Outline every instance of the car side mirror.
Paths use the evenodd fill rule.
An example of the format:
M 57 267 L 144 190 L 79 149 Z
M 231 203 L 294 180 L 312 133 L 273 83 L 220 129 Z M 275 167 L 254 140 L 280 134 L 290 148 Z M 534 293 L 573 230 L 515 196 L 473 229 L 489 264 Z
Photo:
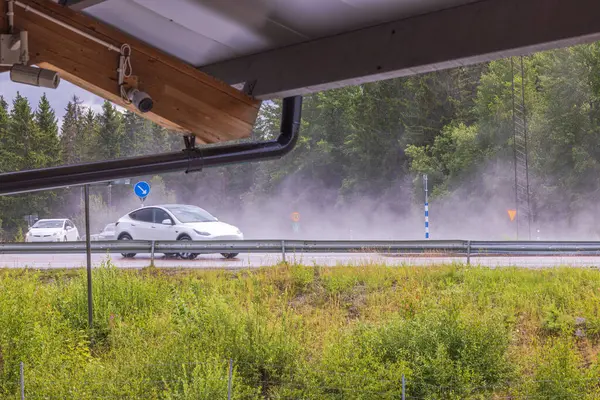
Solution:
M 163 225 L 172 225 L 172 221 L 169 219 L 164 219 L 162 222 Z

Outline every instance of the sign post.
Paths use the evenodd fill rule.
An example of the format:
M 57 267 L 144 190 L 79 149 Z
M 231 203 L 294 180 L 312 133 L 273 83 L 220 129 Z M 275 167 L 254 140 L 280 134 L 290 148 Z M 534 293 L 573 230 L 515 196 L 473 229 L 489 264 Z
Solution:
M 31 215 L 26 215 L 23 217 L 25 221 L 27 221 L 29 227 L 31 227 L 38 219 L 38 215 L 36 214 L 29 214 Z
M 86 244 L 86 263 L 87 285 L 88 314 L 88 323 L 89 329 L 93 329 L 93 308 L 92 285 L 91 253 L 90 232 L 90 223 L 89 200 L 89 185 L 86 184 L 84 187 L 84 196 L 85 218 Z
M 134 187 L 134 192 L 137 197 L 139 197 L 142 203 L 142 208 L 145 198 L 149 195 L 150 191 L 150 186 L 147 182 L 143 181 L 139 181 L 141 182 L 136 183 Z

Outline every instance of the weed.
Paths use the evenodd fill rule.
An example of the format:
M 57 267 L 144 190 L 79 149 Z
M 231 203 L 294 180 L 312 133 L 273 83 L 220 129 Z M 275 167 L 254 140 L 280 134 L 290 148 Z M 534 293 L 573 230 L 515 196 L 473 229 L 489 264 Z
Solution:
M 340 399 L 398 398 L 402 375 L 406 375 L 408 396 L 430 399 L 473 399 L 518 396 L 549 398 L 598 398 L 598 359 L 600 275 L 595 270 L 558 268 L 553 270 L 493 269 L 455 265 L 425 268 L 380 266 L 373 264 L 330 268 L 283 263 L 277 267 L 233 272 L 150 268 L 139 270 L 118 270 L 109 261 L 93 271 L 94 328 L 87 329 L 87 289 L 85 270 L 0 270 L 0 399 L 18 396 L 19 362 L 24 361 L 27 397 L 77 398 L 128 397 L 159 399 L 224 398 L 227 390 L 229 359 L 233 360 L 232 386 L 235 399 L 281 398 Z

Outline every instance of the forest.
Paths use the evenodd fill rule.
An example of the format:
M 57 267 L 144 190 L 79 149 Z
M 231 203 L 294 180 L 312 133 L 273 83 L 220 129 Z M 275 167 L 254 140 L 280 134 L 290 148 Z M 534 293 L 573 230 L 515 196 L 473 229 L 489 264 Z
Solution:
M 291 236 L 289 214 L 297 210 L 302 216 L 300 235 L 309 238 L 347 238 L 422 239 L 423 173 L 429 177 L 432 238 L 514 238 L 514 229 L 505 211 L 514 207 L 513 90 L 511 59 L 502 60 L 318 93 L 305 97 L 300 141 L 292 153 L 280 160 L 237 165 L 186 174 L 182 173 L 135 178 L 150 180 L 153 189 L 148 203 L 181 202 L 199 205 L 229 221 L 237 222 L 250 237 L 275 238 Z M 544 238 L 598 239 L 600 232 L 596 228 L 597 203 L 600 187 L 600 43 L 594 43 L 525 56 L 523 81 L 528 140 L 530 192 L 534 224 Z M 31 104 L 26 97 L 18 96 L 13 99 L 0 98 L 0 172 L 6 172 L 180 150 L 184 147 L 181 135 L 166 130 L 130 112 L 122 112 L 107 101 L 98 113 L 83 107 L 80 100 L 74 96 L 65 110 L 55 110 L 44 96 L 38 104 Z M 21 240 L 27 227 L 26 215 L 72 218 L 82 229 L 82 200 L 80 187 L 0 198 L 0 240 Z M 93 231 L 140 205 L 130 186 L 92 186 Z M 279 102 L 264 102 L 252 137 L 244 140 L 264 140 L 279 134 Z M 521 75 L 514 81 L 521 86 Z

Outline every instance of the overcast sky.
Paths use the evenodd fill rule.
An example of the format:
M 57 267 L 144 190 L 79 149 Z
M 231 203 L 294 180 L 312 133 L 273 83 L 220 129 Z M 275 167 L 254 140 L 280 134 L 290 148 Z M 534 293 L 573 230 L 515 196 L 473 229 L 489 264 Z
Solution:
M 90 107 L 97 112 L 101 110 L 103 99 L 74 85 L 73 85 L 63 79 L 57 89 L 40 88 L 21 84 L 13 83 L 10 79 L 8 73 L 0 73 L 0 93 L 11 107 L 14 98 L 19 91 L 23 96 L 29 99 L 32 109 L 36 108 L 41 96 L 46 93 L 51 105 L 55 111 L 60 124 L 66 108 L 67 104 L 73 95 L 77 95 L 83 103 L 82 105 L 86 107 Z

